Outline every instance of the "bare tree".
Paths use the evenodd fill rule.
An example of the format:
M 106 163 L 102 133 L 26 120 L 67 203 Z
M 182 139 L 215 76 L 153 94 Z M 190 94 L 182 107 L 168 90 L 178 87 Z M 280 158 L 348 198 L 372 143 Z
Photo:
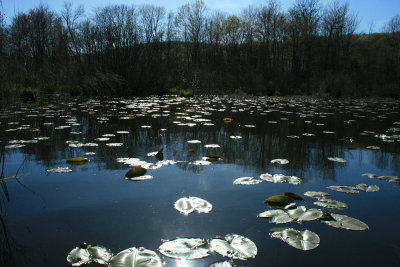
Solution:
M 80 59 L 79 55 L 81 54 L 77 42 L 76 34 L 78 23 L 79 18 L 85 13 L 84 8 L 82 5 L 78 6 L 75 10 L 73 10 L 71 2 L 64 2 L 64 7 L 62 11 L 61 10 L 61 15 L 64 21 L 74 49 L 74 54 L 78 57 L 76 57 L 79 63 Z

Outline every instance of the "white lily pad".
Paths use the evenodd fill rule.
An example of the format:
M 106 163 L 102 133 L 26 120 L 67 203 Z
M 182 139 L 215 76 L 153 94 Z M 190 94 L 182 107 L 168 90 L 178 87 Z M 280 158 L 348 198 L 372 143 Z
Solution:
M 320 240 L 319 236 L 313 232 L 308 230 L 297 230 L 292 228 L 288 228 L 284 230 L 271 233 L 271 237 L 276 238 L 278 238 L 285 242 L 291 246 L 304 251 L 314 249 L 319 246 Z
M 132 181 L 139 181 L 153 179 L 153 176 L 151 175 L 141 175 L 143 176 L 132 177 L 129 178 L 127 177 L 124 178 Z
M 72 172 L 72 170 L 68 167 L 59 167 L 55 168 L 49 169 L 45 172 L 52 173 L 63 173 Z
M 209 241 L 211 251 L 215 251 L 223 256 L 230 257 L 230 258 L 244 260 L 255 257 L 257 253 L 257 248 L 253 241 L 246 237 L 240 235 L 234 234 L 227 234 L 224 239 L 222 238 L 215 238 Z
M 282 165 L 290 163 L 289 162 L 289 160 L 285 159 L 274 159 L 269 162 L 271 163 L 277 163 Z
M 274 183 L 283 183 L 287 182 L 291 184 L 299 184 L 301 183 L 301 179 L 299 177 L 293 176 L 288 176 L 281 174 L 276 174 L 272 175 L 268 173 L 264 173 L 266 174 L 261 174 L 260 177 L 263 180 Z
M 325 192 L 317 191 L 308 191 L 304 193 L 304 195 L 309 197 L 316 198 L 325 198 L 329 196 L 330 196 L 330 194 Z
M 314 202 L 315 205 L 326 208 L 333 209 L 339 209 L 339 210 L 348 208 L 347 204 L 344 203 L 336 200 L 331 199 L 327 199 L 325 198 L 323 199 L 319 199 L 318 201 Z
M 123 143 L 107 143 L 106 146 L 113 147 L 119 147 L 123 145 Z
M 328 188 L 335 191 L 347 193 L 353 193 L 351 194 L 359 193 L 358 189 L 357 191 L 356 189 L 358 188 L 351 186 L 340 185 L 336 186 L 330 186 L 326 187 Z
M 168 257 L 179 259 L 196 259 L 203 258 L 209 256 L 209 250 L 210 249 L 206 248 L 207 243 L 204 239 L 196 238 L 178 238 L 171 241 L 167 241 L 162 244 L 158 249 L 162 254 Z
M 217 262 L 213 263 L 210 265 L 208 266 L 211 267 L 231 267 L 233 266 L 230 262 L 226 261 L 222 262 Z
M 330 213 L 330 215 L 336 220 L 321 220 L 321 222 L 322 222 L 329 225 L 333 227 L 346 229 L 349 230 L 367 230 L 369 229 L 368 225 L 363 222 L 359 220 L 345 215 Z
M 92 246 L 85 243 L 82 243 L 80 246 L 75 248 L 69 253 L 67 257 L 67 261 L 73 266 L 79 266 L 90 263 L 92 261 L 94 261 L 100 264 L 108 264 L 112 257 L 112 253 L 107 249 L 103 247 L 97 246 Z
M 184 214 L 187 215 L 195 211 L 199 213 L 209 213 L 212 209 L 212 204 L 205 200 L 200 198 L 194 197 L 185 197 L 177 200 L 174 204 L 175 209 Z
M 107 266 L 112 267 L 148 267 L 162 267 L 163 264 L 159 256 L 153 251 L 146 249 L 142 247 L 139 248 L 133 247 L 120 252 L 112 258 L 110 264 Z
M 257 215 L 260 218 L 268 218 L 272 219 L 269 221 L 272 223 L 280 224 L 292 222 L 294 219 L 287 214 L 284 210 L 278 209 L 274 209 L 272 210 L 268 210 L 261 213 Z
M 236 179 L 235 179 L 233 183 L 233 184 L 244 185 L 251 185 L 258 184 L 262 182 L 262 180 L 254 179 L 254 177 L 241 177 Z
M 218 148 L 221 146 L 217 144 L 207 144 L 203 146 L 206 148 Z
M 343 158 L 337 157 L 328 157 L 328 160 L 341 163 L 345 163 L 347 161 Z
M 375 185 L 358 184 L 357 183 L 355 187 L 360 190 L 367 192 L 376 192 L 380 190 L 379 186 Z
M 374 178 L 378 177 L 378 175 L 371 173 L 365 173 L 361 175 L 364 176 L 365 176 L 371 179 Z

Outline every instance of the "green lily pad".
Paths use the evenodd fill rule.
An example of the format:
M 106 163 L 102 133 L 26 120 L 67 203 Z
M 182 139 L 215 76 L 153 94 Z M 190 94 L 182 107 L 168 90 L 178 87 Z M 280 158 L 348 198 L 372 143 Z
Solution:
M 337 209 L 341 210 L 342 209 L 346 209 L 348 208 L 347 204 L 344 203 L 336 200 L 330 199 L 322 199 L 322 198 L 317 201 L 313 203 L 316 205 L 325 208 L 333 209 Z
M 274 195 L 276 196 L 272 196 L 264 200 L 264 203 L 269 205 L 273 207 L 283 207 L 294 202 L 293 198 L 283 195 Z
M 131 169 L 124 175 L 128 178 L 132 178 L 134 177 L 143 176 L 147 171 L 148 170 L 142 167 L 135 167 Z
M 82 165 L 88 162 L 88 159 L 83 157 L 75 157 L 73 158 L 67 159 L 67 161 L 66 162 L 72 165 Z

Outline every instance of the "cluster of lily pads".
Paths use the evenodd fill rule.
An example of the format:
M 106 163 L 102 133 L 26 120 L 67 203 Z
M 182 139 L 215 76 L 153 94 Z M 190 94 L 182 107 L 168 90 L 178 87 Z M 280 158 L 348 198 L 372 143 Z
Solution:
M 257 215 L 260 218 L 265 218 L 270 219 L 270 223 L 281 224 L 293 222 L 302 223 L 309 221 L 318 220 L 323 223 L 336 228 L 340 228 L 350 230 L 369 230 L 368 225 L 359 220 L 346 215 L 327 212 L 324 215 L 322 210 L 313 208 L 307 210 L 306 206 L 297 206 L 295 201 L 304 201 L 303 197 L 291 192 L 285 192 L 285 194 L 272 196 L 263 201 L 274 209 L 272 209 L 262 212 Z M 277 238 L 298 249 L 303 250 L 310 250 L 319 246 L 320 242 L 320 237 L 315 233 L 307 229 L 299 230 L 292 228 L 287 228 L 274 231 L 269 235 L 273 238 Z M 325 192 L 315 191 L 307 191 L 303 195 L 318 199 L 313 204 L 329 209 L 346 209 L 347 205 L 340 201 L 329 199 L 330 194 Z M 330 189 L 339 189 L 338 192 L 355 193 L 353 187 L 343 186 L 331 186 Z M 356 187 L 361 189 L 361 186 Z
M 173 240 L 164 241 L 158 248 L 159 253 L 167 257 L 182 260 L 192 260 L 204 258 L 209 256 L 214 252 L 231 259 L 244 260 L 250 259 L 255 257 L 257 253 L 257 248 L 253 241 L 246 237 L 235 234 L 228 234 L 224 237 L 216 237 L 207 241 L 201 238 L 177 238 Z M 109 249 L 99 246 L 93 246 L 83 243 L 71 250 L 67 257 L 67 261 L 73 266 L 79 266 L 87 264 L 93 261 L 99 264 L 106 265 L 110 267 L 134 267 L 145 266 L 160 267 L 164 266 L 163 262 L 159 255 L 154 251 L 141 247 L 134 247 L 123 250 L 114 256 Z M 212 266 L 232 266 L 228 261 L 213 263 Z

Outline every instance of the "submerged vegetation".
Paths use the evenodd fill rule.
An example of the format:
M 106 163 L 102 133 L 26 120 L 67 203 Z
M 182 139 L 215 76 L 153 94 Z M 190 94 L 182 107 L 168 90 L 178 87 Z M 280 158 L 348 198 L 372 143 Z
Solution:
M 399 15 L 392 18 L 380 32 L 366 34 L 357 32 L 358 19 L 348 6 L 337 1 L 324 6 L 317 0 L 298 0 L 286 11 L 282 10 L 278 1 L 271 0 L 260 6 L 250 6 L 237 14 L 229 14 L 208 9 L 202 0 L 194 0 L 167 14 L 166 8 L 150 5 L 134 6 L 112 5 L 97 9 L 93 15 L 85 15 L 82 6 L 74 8 L 70 2 L 58 13 L 42 5 L 14 16 L 8 25 L 3 19 L 4 15 L 0 13 L 0 99 L 5 100 L 18 96 L 18 88 L 39 88 L 40 94 L 59 93 L 77 96 L 123 96 L 161 94 L 172 93 L 187 97 L 195 93 L 232 93 L 281 96 L 293 94 L 343 96 L 400 96 L 400 20 Z

